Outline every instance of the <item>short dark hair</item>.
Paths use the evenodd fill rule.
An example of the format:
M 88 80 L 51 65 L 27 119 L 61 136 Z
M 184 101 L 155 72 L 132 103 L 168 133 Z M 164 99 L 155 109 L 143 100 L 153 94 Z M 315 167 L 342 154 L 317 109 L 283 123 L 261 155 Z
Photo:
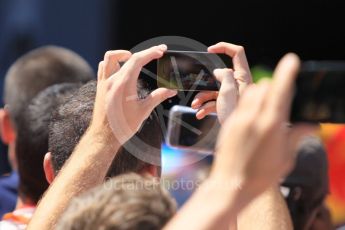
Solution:
M 49 150 L 52 155 L 52 163 L 55 173 L 59 171 L 70 156 L 83 135 L 86 131 L 91 121 L 93 111 L 97 85 L 96 81 L 91 81 L 80 88 L 76 94 L 68 99 L 65 104 L 60 106 L 53 112 L 51 122 L 49 126 Z M 160 165 L 161 157 L 161 152 L 162 134 L 159 122 L 158 116 L 153 112 L 145 122 L 142 127 L 125 145 L 129 146 L 137 140 L 145 143 L 147 148 L 139 149 L 137 154 L 122 146 L 118 152 L 106 177 L 115 176 L 127 172 L 137 172 L 144 167 L 148 165 Z M 138 89 L 139 95 L 145 95 L 148 93 L 143 89 Z M 150 157 L 156 160 L 149 159 Z
M 162 229 L 167 222 L 172 218 L 176 211 L 176 203 L 169 193 L 161 186 L 157 178 L 130 173 L 116 177 L 76 198 L 72 201 L 66 211 L 62 216 L 57 225 L 57 229 L 71 230 L 78 229 L 120 229 L 124 230 L 135 229 L 149 230 Z
M 81 85 L 77 83 L 64 83 L 51 86 L 47 88 L 37 95 L 24 110 L 18 121 L 18 128 L 16 142 L 16 156 L 18 164 L 18 171 L 20 179 L 19 186 L 19 196 L 23 199 L 30 199 L 31 202 L 37 203 L 45 191 L 48 187 L 43 168 L 43 159 L 48 150 L 48 128 L 52 111 L 62 102 L 64 98 L 76 91 Z
M 12 121 L 16 127 L 18 118 L 22 111 L 32 98 L 36 96 L 41 91 L 51 85 L 66 82 L 86 82 L 94 78 L 94 73 L 88 63 L 81 57 L 77 54 L 64 48 L 53 46 L 46 46 L 34 50 L 20 57 L 10 68 L 6 74 L 4 88 L 4 101 L 8 108 Z

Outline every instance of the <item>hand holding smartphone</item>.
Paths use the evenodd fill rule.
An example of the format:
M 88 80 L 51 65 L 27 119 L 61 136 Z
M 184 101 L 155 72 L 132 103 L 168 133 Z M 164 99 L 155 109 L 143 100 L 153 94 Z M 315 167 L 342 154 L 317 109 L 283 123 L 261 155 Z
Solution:
M 225 58 L 221 58 L 221 56 L 213 53 L 189 51 L 174 51 L 168 50 L 162 58 L 158 59 L 157 70 L 157 81 L 158 87 L 162 87 L 184 91 L 200 91 L 204 90 L 211 91 L 218 91 L 220 87 L 220 83 L 216 79 L 213 74 L 214 69 L 221 68 L 228 68 L 226 62 L 230 62 Z

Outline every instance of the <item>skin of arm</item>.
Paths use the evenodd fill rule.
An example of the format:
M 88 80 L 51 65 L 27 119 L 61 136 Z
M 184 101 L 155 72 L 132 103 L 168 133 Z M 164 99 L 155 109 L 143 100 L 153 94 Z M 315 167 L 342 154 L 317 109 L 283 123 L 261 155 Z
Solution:
M 53 229 L 63 211 L 73 197 L 103 182 L 105 175 L 120 145 L 114 141 L 112 145 L 107 142 L 107 138 L 102 138 L 103 136 L 97 131 L 90 128 L 82 138 L 71 157 L 63 168 L 61 172 L 54 181 L 40 202 L 36 211 L 27 229 Z
M 223 53 L 229 56 L 234 64 L 232 69 L 217 69 L 214 74 L 218 81 L 222 83 L 219 92 L 206 92 L 206 91 L 198 93 L 192 103 L 193 108 L 198 109 L 197 118 L 201 119 L 210 112 L 217 112 L 221 124 L 229 116 L 236 106 L 239 98 L 244 92 L 247 87 L 253 83 L 251 74 L 245 53 L 244 48 L 240 46 L 223 42 L 221 42 L 208 48 L 209 52 L 219 53 Z M 290 217 L 284 200 L 280 195 L 280 191 L 272 187 L 257 198 L 242 212 L 240 224 L 238 229 L 250 229 L 257 228 L 257 226 L 263 226 L 259 229 L 291 229 L 292 227 Z M 236 218 L 231 218 L 229 229 L 237 229 L 237 225 Z
M 224 122 L 218 137 L 215 157 L 210 175 L 206 183 L 202 184 L 176 216 L 167 224 L 166 229 L 179 229 L 183 228 L 194 229 L 224 229 L 229 227 L 229 222 L 257 197 L 265 192 L 269 187 L 278 186 L 280 178 L 286 175 L 293 168 L 296 150 L 300 138 L 315 132 L 315 127 L 301 124 L 296 125 L 291 128 L 287 126 L 290 110 L 294 80 L 299 69 L 299 58 L 293 54 L 287 54 L 279 63 L 274 74 L 273 82 L 262 82 L 256 85 L 249 86 L 239 100 L 238 104 L 230 116 Z M 269 195 L 269 199 L 275 198 Z
M 183 229 L 201 229 L 199 230 L 208 229 L 229 229 L 229 220 L 234 219 L 241 207 L 242 204 L 247 202 L 245 196 L 241 195 L 241 191 L 234 188 L 230 191 L 223 186 L 221 182 L 208 178 L 198 189 L 188 201 L 165 227 L 164 230 Z
M 276 230 L 274 229 L 288 230 L 293 229 L 292 222 L 286 203 L 278 187 L 275 186 L 270 188 L 256 198 L 245 208 L 241 212 L 238 217 L 238 229 L 242 230 L 257 229 Z
M 225 54 L 232 59 L 233 68 L 218 69 L 214 71 L 214 75 L 219 82 L 221 82 L 221 86 L 218 92 L 212 91 L 214 92 L 205 91 L 199 92 L 195 97 L 191 105 L 193 109 L 198 109 L 196 116 L 198 119 L 202 119 L 208 114 L 212 112 L 216 112 L 221 125 L 232 112 L 236 106 L 240 96 L 248 86 L 253 83 L 250 69 L 247 60 L 244 47 L 229 43 L 220 42 L 208 48 L 208 52 Z M 237 230 L 237 223 L 236 216 L 229 219 L 229 226 L 223 229 Z
M 107 74 L 101 63 L 97 75 L 97 90 L 92 120 L 90 126 L 76 147 L 74 151 L 39 203 L 32 219 L 29 224 L 28 229 L 53 229 L 63 211 L 73 197 L 103 182 L 106 174 L 116 153 L 120 147 L 120 145 L 110 130 L 105 113 L 104 100 L 105 100 L 106 78 L 119 69 L 108 70 Z M 127 51 L 115 51 L 106 53 L 105 60 L 119 60 L 129 58 L 131 54 Z

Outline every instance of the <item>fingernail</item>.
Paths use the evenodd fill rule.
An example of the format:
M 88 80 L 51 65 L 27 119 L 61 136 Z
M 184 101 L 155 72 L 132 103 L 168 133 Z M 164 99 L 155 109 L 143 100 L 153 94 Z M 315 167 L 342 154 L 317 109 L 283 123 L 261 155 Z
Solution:
M 169 99 L 171 97 L 173 97 L 177 95 L 177 91 L 175 90 L 169 90 L 168 95 Z
M 299 58 L 298 57 L 295 53 L 289 53 L 284 56 L 284 57 L 286 61 L 286 62 L 293 63 L 298 62 Z
M 221 69 L 214 69 L 213 72 L 214 75 L 218 75 L 220 73 Z
M 196 115 L 197 119 L 200 120 L 204 118 L 205 116 L 202 114 L 206 111 L 203 109 L 201 110 L 199 110 Z
M 199 99 L 194 99 L 191 104 L 191 107 L 194 109 L 198 108 L 199 106 L 200 108 L 200 103 Z
M 166 51 L 167 49 L 167 45 L 163 44 L 162 44 L 158 46 L 161 51 Z

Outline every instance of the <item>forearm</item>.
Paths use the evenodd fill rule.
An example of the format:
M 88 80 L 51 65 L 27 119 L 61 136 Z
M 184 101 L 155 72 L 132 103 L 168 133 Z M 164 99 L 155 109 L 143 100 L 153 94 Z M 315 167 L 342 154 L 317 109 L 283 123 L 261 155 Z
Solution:
M 230 219 L 229 224 L 229 225 L 228 229 L 231 230 L 237 230 L 238 229 L 237 224 L 237 215 L 231 218 L 233 219 Z
M 79 143 L 70 158 L 65 165 L 49 188 L 40 202 L 34 215 L 27 229 L 53 229 L 58 220 L 72 198 L 81 193 L 103 182 L 106 174 L 115 155 L 115 153 L 119 148 L 119 144 L 114 141 L 109 142 L 109 140 L 103 139 L 104 135 L 102 133 L 92 130 L 88 130 Z
M 292 225 L 290 216 L 287 208 L 286 203 L 279 190 L 278 185 L 269 189 L 255 199 L 240 213 L 238 221 L 238 230 L 253 229 L 281 229 L 283 230 L 292 229 Z
M 241 193 L 241 189 L 226 187 L 223 182 L 217 183 L 211 179 L 207 179 L 180 210 L 165 227 L 164 230 L 177 229 L 186 229 L 184 228 L 193 229 L 234 229 L 229 224 L 248 201 L 245 195 Z

